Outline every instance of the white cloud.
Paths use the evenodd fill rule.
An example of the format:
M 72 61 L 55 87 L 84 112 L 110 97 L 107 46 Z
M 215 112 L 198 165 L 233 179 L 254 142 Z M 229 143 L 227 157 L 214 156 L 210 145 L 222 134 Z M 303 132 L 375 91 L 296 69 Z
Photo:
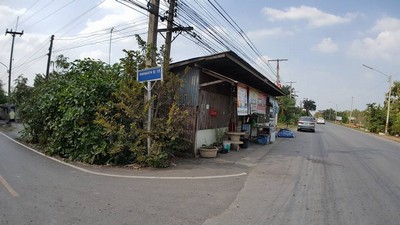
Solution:
M 385 17 L 386 18 L 379 19 L 376 23 L 372 30 L 378 32 L 388 30 L 395 30 L 399 31 L 400 29 L 400 20 L 395 18 Z
M 108 56 L 104 51 L 100 50 L 94 50 L 92 51 L 86 52 L 82 52 L 79 56 L 80 59 L 89 58 L 93 58 L 91 59 L 106 61 L 108 60 Z
M 267 16 L 269 21 L 297 20 L 307 20 L 311 27 L 319 27 L 338 24 L 347 23 L 351 21 L 352 15 L 347 15 L 346 17 L 342 17 L 320 11 L 320 10 L 314 7 L 301 6 L 297 8 L 295 7 L 291 7 L 285 10 L 286 11 L 266 7 L 261 11 Z
M 393 18 L 384 18 L 377 21 L 374 26 L 371 30 L 371 37 L 365 37 L 354 40 L 351 46 L 349 54 L 354 55 L 365 58 L 374 59 L 384 59 L 388 60 L 397 59 L 400 57 L 400 20 Z
M 272 29 L 263 29 L 251 31 L 247 33 L 250 39 L 259 39 L 271 37 L 278 36 L 289 36 L 293 35 L 293 33 L 292 31 L 284 30 L 281 28 L 276 28 Z
M 8 26 L 13 25 L 12 23 L 16 21 L 17 16 L 23 13 L 27 9 L 14 10 L 7 6 L 0 5 L 0 24 L 3 25 Z
M 330 38 L 325 38 L 318 44 L 313 48 L 315 50 L 324 53 L 333 53 L 337 51 L 338 49 L 338 48 L 337 44 L 333 42 L 331 38 L 329 37 Z
M 96 20 L 89 20 L 86 24 L 86 28 L 81 31 L 80 34 L 90 33 L 96 31 L 106 29 L 110 29 L 115 26 L 129 23 L 133 24 L 136 22 L 143 20 L 144 15 L 137 12 L 128 7 L 117 2 L 112 0 L 107 0 L 98 7 L 108 11 L 108 13 L 100 19 Z

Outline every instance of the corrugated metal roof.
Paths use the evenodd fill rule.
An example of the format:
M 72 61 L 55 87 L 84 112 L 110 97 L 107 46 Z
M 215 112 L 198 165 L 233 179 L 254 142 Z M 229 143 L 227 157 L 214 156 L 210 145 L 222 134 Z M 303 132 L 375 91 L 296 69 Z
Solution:
M 170 64 L 171 71 L 175 71 L 183 67 L 189 66 L 193 66 L 207 69 L 213 71 L 231 79 L 247 85 L 257 89 L 263 92 L 272 96 L 283 96 L 285 95 L 282 90 L 267 78 L 235 53 L 230 51 L 212 55 L 194 58 Z

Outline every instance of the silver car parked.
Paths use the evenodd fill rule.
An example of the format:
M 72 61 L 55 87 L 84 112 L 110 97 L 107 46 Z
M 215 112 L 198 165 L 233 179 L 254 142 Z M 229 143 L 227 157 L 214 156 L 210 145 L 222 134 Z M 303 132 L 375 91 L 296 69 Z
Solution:
M 313 132 L 315 132 L 315 129 L 316 123 L 314 118 L 309 116 L 301 116 L 299 119 L 297 124 L 298 126 L 297 130 L 299 131 L 302 130 L 307 130 Z

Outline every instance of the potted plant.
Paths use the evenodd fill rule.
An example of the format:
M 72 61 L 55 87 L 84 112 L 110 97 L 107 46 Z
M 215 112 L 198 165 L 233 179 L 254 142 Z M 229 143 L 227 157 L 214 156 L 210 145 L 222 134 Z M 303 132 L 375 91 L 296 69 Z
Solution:
M 213 145 L 202 145 L 199 149 L 200 156 L 206 158 L 212 158 L 216 157 L 219 149 L 217 149 L 219 148 Z

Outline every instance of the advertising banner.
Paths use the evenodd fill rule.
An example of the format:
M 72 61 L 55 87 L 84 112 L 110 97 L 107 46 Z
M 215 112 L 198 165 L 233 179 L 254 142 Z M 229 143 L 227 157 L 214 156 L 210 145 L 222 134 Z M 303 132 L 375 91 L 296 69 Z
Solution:
M 249 91 L 249 100 L 250 110 L 250 114 L 257 113 L 258 97 L 258 91 L 252 88 L 250 88 Z
M 247 88 L 246 86 L 237 84 L 237 114 L 240 116 L 244 115 L 248 115 L 248 103 Z
M 266 95 L 262 93 L 258 93 L 257 109 L 257 113 L 262 114 L 266 114 L 266 99 L 267 101 Z

